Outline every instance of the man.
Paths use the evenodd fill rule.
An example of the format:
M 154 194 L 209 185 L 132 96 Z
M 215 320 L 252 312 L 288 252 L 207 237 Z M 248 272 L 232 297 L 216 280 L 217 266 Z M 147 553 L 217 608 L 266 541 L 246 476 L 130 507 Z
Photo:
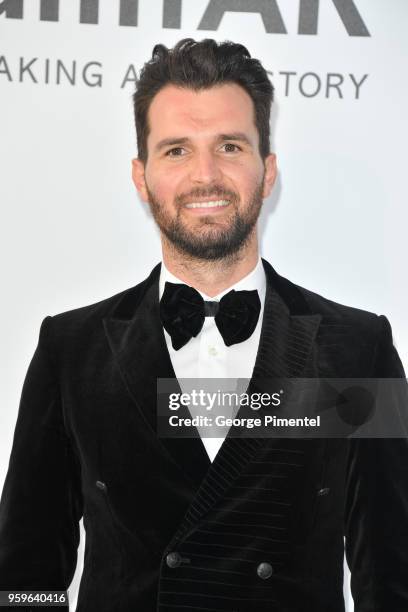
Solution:
M 141 73 L 134 99 L 139 155 L 133 163 L 133 180 L 142 199 L 148 202 L 161 233 L 163 260 L 142 283 L 96 304 L 43 319 L 38 346 L 25 380 L 10 463 L 0 506 L 0 589 L 67 590 L 75 570 L 81 516 L 86 530 L 85 560 L 77 612 L 179 611 L 278 612 L 339 612 L 343 610 L 343 537 L 352 576 L 352 588 L 356 612 L 405 612 L 408 608 L 408 562 L 407 441 L 403 439 L 272 439 L 229 436 L 225 439 L 161 439 L 156 432 L 156 383 L 158 378 L 243 377 L 255 382 L 270 377 L 335 377 L 340 378 L 405 377 L 386 318 L 335 303 L 291 283 L 260 258 L 255 225 L 264 199 L 270 194 L 276 175 L 275 155 L 269 150 L 269 119 L 273 90 L 264 69 L 242 45 L 185 39 L 170 50 L 159 44 Z

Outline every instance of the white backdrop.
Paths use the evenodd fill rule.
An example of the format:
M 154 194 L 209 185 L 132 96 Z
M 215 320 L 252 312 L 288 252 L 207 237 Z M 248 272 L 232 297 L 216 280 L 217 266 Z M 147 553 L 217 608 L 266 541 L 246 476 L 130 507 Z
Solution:
M 170 46 L 183 37 L 229 39 L 242 43 L 270 69 L 277 94 L 272 116 L 273 148 L 277 153 L 280 175 L 272 197 L 265 204 L 261 222 L 262 253 L 283 276 L 336 301 L 387 315 L 393 327 L 394 339 L 406 368 L 408 364 L 408 329 L 404 316 L 408 309 L 408 292 L 405 280 L 407 210 L 406 161 L 408 87 L 406 77 L 408 3 L 404 0 L 268 0 L 138 0 L 11 0 L 0 3 L 0 126 L 1 278 L 1 336 L 0 487 L 5 477 L 23 378 L 37 341 L 40 323 L 45 316 L 97 301 L 139 282 L 160 258 L 158 235 L 145 206 L 138 201 L 130 177 L 130 161 L 136 152 L 131 101 L 135 73 L 150 56 L 153 45 L 160 41 Z M 80 564 L 70 592 L 75 600 Z

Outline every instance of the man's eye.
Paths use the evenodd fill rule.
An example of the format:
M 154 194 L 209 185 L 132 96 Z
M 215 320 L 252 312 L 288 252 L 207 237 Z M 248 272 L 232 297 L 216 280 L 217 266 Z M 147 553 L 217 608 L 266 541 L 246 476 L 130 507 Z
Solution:
M 181 147 L 175 147 L 166 152 L 166 155 L 169 156 L 182 156 L 185 150 Z
M 236 144 L 231 143 L 227 143 L 223 145 L 225 152 L 229 153 L 233 153 L 240 150 L 240 146 L 239 148 Z

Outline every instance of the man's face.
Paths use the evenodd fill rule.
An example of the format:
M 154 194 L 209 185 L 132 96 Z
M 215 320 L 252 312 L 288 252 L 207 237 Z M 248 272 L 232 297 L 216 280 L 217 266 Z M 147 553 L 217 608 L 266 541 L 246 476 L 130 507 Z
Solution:
M 205 260 L 220 259 L 234 253 L 254 235 L 254 227 L 262 205 L 262 200 L 270 193 L 276 174 L 275 156 L 271 153 L 264 162 L 259 154 L 259 138 L 255 122 L 253 102 L 244 89 L 235 84 L 225 84 L 200 91 L 194 91 L 169 85 L 163 88 L 153 99 L 148 114 L 150 130 L 147 142 L 148 156 L 145 165 L 139 160 L 133 160 L 133 178 L 141 197 L 149 203 L 154 217 L 161 231 L 176 248 L 186 254 Z

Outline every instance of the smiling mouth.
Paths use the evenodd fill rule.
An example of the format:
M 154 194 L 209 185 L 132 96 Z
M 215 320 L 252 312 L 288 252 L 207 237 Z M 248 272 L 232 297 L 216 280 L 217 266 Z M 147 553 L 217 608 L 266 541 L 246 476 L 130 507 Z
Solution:
M 201 208 L 215 208 L 227 206 L 230 202 L 227 200 L 213 200 L 215 201 L 199 202 L 192 202 L 188 204 L 185 205 L 185 207 L 190 209 Z

